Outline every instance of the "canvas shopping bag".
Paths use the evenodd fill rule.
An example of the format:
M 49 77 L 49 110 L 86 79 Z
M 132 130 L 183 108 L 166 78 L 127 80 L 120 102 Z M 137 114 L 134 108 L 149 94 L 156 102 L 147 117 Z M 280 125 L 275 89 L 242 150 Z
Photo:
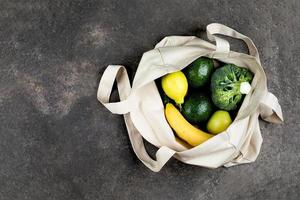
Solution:
M 97 94 L 98 100 L 109 110 L 115 114 L 123 114 L 124 118 L 133 150 L 139 159 L 150 169 L 155 172 L 159 171 L 172 156 L 185 163 L 210 168 L 216 168 L 222 166 L 231 166 L 244 163 L 249 163 L 255 161 L 259 153 L 262 142 L 262 138 L 259 126 L 258 119 L 259 115 L 266 121 L 274 123 L 279 123 L 283 121 L 281 108 L 276 97 L 271 93 L 267 89 L 266 75 L 261 65 L 257 49 L 251 39 L 244 35 L 222 24 L 213 23 L 207 26 L 207 34 L 209 39 L 216 42 L 216 45 L 192 36 L 174 36 L 166 37 L 156 45 L 154 49 L 144 53 L 139 64 L 131 87 L 125 67 L 120 65 L 109 65 L 101 78 Z M 174 72 L 183 69 L 196 59 L 202 56 L 213 58 L 226 63 L 232 63 L 238 66 L 247 68 L 253 72 L 254 76 L 251 86 L 251 92 L 246 95 L 235 119 L 228 129 L 197 146 L 189 149 L 176 140 L 176 137 L 167 122 L 164 115 L 164 106 L 157 88 L 154 81 L 168 73 Z M 232 51 L 231 52 L 229 42 L 214 35 L 219 34 L 243 40 L 247 45 L 249 49 L 249 55 Z M 152 159 L 148 154 L 144 146 L 143 139 L 159 148 L 156 154 L 156 159 Z M 109 102 L 111 91 L 115 80 L 116 80 L 120 98 L 120 102 Z

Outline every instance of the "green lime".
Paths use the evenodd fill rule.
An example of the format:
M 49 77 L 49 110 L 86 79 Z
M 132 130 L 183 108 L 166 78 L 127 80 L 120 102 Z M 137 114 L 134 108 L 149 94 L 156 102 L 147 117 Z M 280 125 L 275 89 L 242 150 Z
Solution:
M 227 129 L 232 122 L 230 115 L 227 111 L 222 110 L 218 110 L 212 115 L 207 124 L 207 129 L 210 133 L 215 134 L 221 133 L 222 132 Z

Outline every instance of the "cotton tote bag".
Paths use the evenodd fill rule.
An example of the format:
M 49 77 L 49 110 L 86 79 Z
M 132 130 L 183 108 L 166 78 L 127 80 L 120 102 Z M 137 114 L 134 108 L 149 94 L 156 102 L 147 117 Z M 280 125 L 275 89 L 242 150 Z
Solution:
M 260 115 L 263 120 L 273 123 L 279 123 L 283 122 L 283 118 L 281 108 L 276 97 L 267 90 L 266 76 L 260 61 L 257 49 L 250 38 L 222 24 L 214 23 L 207 26 L 207 35 L 210 41 L 216 41 L 214 44 L 193 36 L 172 36 L 166 37 L 156 45 L 154 49 L 144 53 L 138 66 L 133 82 L 131 87 L 125 67 L 120 65 L 109 65 L 102 75 L 97 94 L 98 100 L 109 110 L 113 113 L 123 115 L 132 147 L 136 155 L 147 167 L 153 171 L 158 172 L 172 156 L 184 163 L 210 168 L 216 168 L 222 166 L 228 167 L 244 163 L 254 162 L 259 154 L 262 143 L 262 139 L 258 119 Z M 202 56 L 209 57 L 225 63 L 231 63 L 242 67 L 247 68 L 253 72 L 254 76 L 251 86 L 251 92 L 246 95 L 234 121 L 226 130 L 203 143 L 193 148 L 188 148 L 178 141 L 166 120 L 164 114 L 164 106 L 158 90 L 154 81 L 167 74 L 183 69 L 195 60 Z M 231 51 L 228 41 L 214 35 L 216 34 L 223 35 L 242 40 L 247 44 L 249 51 L 249 55 L 247 54 Z M 147 140 L 151 144 L 159 148 L 154 159 L 149 156 L 144 146 L 143 139 Z M 111 92 L 115 80 L 116 80 L 120 98 L 120 102 L 109 102 Z

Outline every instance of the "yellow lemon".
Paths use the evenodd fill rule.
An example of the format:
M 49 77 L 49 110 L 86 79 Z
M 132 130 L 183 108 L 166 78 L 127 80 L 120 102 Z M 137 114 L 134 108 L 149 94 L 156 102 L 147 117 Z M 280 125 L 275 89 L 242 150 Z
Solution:
M 165 93 L 169 98 L 173 99 L 176 103 L 180 105 L 181 104 L 184 102 L 184 97 L 186 96 L 188 89 L 188 84 L 187 79 L 183 72 L 179 71 L 165 75 L 162 79 L 162 87 Z

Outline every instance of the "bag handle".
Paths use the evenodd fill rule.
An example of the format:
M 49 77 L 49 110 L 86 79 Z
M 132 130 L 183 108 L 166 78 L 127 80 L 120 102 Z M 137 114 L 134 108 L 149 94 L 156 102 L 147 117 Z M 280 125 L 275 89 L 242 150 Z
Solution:
M 124 116 L 125 122 L 128 132 L 129 137 L 133 150 L 137 156 L 140 161 L 147 167 L 151 170 L 155 172 L 159 172 L 161 169 L 167 162 L 176 152 L 173 150 L 165 146 L 160 147 L 156 153 L 156 160 L 152 159 L 147 152 L 142 137 L 138 131 L 135 127 L 131 119 L 129 114 L 125 114 Z
M 255 57 L 256 61 L 260 63 L 259 54 L 257 49 L 252 40 L 248 37 L 240 33 L 233 29 L 222 24 L 216 23 L 211 23 L 206 27 L 208 39 L 212 41 L 216 41 L 216 52 L 218 52 L 229 53 L 230 49 L 230 45 L 229 45 L 228 41 L 227 41 L 216 36 L 214 36 L 214 34 L 218 34 L 223 35 L 242 40 L 247 44 L 249 50 L 249 54 L 254 57 Z
M 282 110 L 277 98 L 272 93 L 268 92 L 267 93 L 263 98 L 260 103 L 259 110 L 260 115 L 263 120 L 273 123 L 275 123 L 279 124 L 283 122 L 284 121 L 282 113 Z
M 156 160 L 152 159 L 149 155 L 146 150 L 143 142 L 143 138 L 135 127 L 132 121 L 129 113 L 132 109 L 134 104 L 133 100 L 130 95 L 131 88 L 128 75 L 125 67 L 120 65 L 109 65 L 104 72 L 100 81 L 97 93 L 97 99 L 110 111 L 115 114 L 123 114 L 130 141 L 132 146 L 133 150 L 137 156 L 143 163 L 146 167 L 157 173 L 176 152 L 173 150 L 165 146 L 160 147 L 156 154 Z M 109 100 L 112 90 L 115 79 L 117 81 L 117 85 L 120 98 L 120 102 L 109 103 Z
M 116 114 L 125 114 L 129 112 L 130 112 L 130 98 L 128 98 L 130 94 L 131 88 L 127 72 L 124 66 L 116 65 L 109 65 L 105 71 L 104 72 L 100 81 L 97 93 L 97 99 L 109 110 L 113 113 Z M 115 79 L 117 81 L 117 85 L 120 98 L 121 102 L 116 102 L 110 103 L 109 100 L 112 90 Z

